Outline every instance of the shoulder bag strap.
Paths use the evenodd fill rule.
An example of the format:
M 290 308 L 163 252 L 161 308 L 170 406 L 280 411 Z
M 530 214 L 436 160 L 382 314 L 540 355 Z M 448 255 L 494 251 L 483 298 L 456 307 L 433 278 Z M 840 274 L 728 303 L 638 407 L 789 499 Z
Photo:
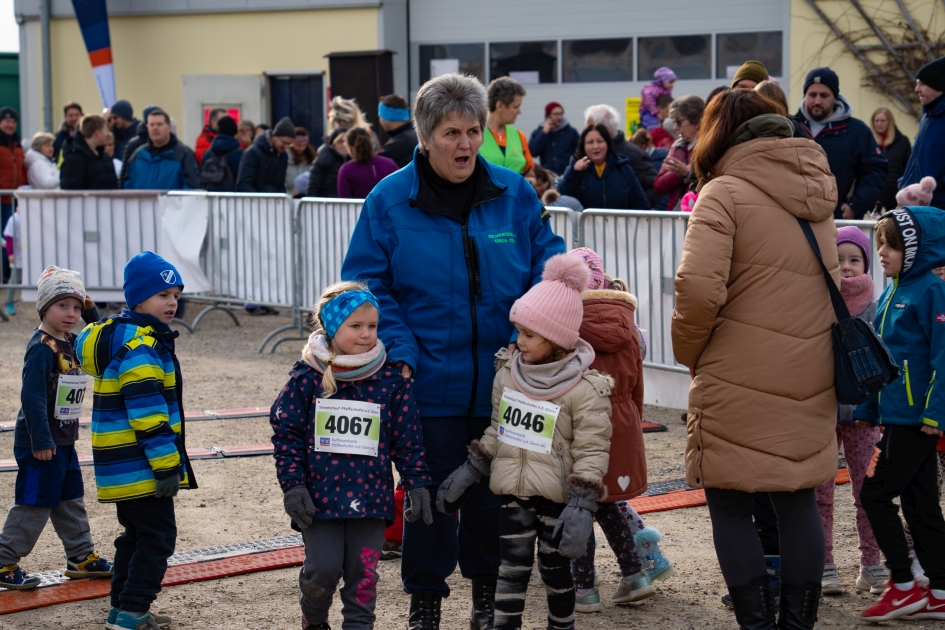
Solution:
M 841 321 L 852 318 L 838 288 L 834 282 L 830 273 L 826 267 L 823 261 L 819 246 L 811 228 L 810 224 L 807 220 L 796 217 L 807 239 L 818 258 L 826 281 L 835 313 L 838 321 Z

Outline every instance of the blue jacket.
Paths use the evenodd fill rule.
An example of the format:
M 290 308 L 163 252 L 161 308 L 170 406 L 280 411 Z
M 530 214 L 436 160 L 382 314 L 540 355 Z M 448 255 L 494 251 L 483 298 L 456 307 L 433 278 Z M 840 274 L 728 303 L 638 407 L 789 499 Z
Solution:
M 539 125 L 532 133 L 528 143 L 531 154 L 540 160 L 541 165 L 557 174 L 562 174 L 567 167 L 576 150 L 579 138 L 578 132 L 565 119 L 561 126 L 547 134 L 543 132 L 543 125 Z
M 188 147 L 179 142 L 176 136 L 172 134 L 169 143 L 157 151 L 149 141 L 138 148 L 131 157 L 123 187 L 127 189 L 148 190 L 180 190 L 200 188 L 199 169 L 194 152 Z
M 239 171 L 240 162 L 244 152 L 236 138 L 228 135 L 218 134 L 213 140 L 209 149 L 204 155 L 203 159 L 215 154 L 217 155 L 226 154 L 227 162 L 232 172 L 235 181 Z
M 236 186 L 237 192 L 278 193 L 285 193 L 285 183 L 288 160 L 288 152 L 278 153 L 272 145 L 271 140 L 271 131 L 267 131 L 259 136 L 248 149 L 243 152 L 238 170 Z
M 830 169 L 836 180 L 839 198 L 834 218 L 842 218 L 842 203 L 848 203 L 853 210 L 857 219 L 862 219 L 865 213 L 872 210 L 880 198 L 885 187 L 888 164 L 885 156 L 867 125 L 849 114 L 853 110 L 842 96 L 836 100 L 836 109 L 827 125 L 814 139 L 826 152 Z M 795 117 L 810 129 L 811 123 L 803 106 Z M 848 199 L 848 194 L 855 185 L 853 195 Z
M 565 172 L 558 190 L 563 195 L 569 195 L 578 199 L 585 208 L 597 208 L 650 210 L 650 203 L 627 157 L 620 155 L 608 155 L 603 177 L 599 177 L 593 163 L 583 171 L 578 171 L 573 168 L 577 158 L 572 158 Z
M 435 201 L 436 194 L 425 182 L 420 156 L 416 154 L 413 163 L 382 180 L 366 199 L 352 237 L 341 271 L 341 279 L 366 281 L 380 304 L 379 334 L 391 360 L 405 362 L 415 369 L 417 396 L 421 417 L 466 416 L 490 417 L 494 356 L 497 349 L 508 345 L 514 329 L 508 318 L 513 302 L 540 280 L 545 260 L 566 250 L 563 240 L 553 232 L 543 208 L 530 184 L 522 176 L 477 157 L 475 193 L 471 210 L 465 218 L 449 217 Z
M 900 188 L 917 183 L 925 176 L 934 177 L 937 183 L 930 206 L 945 210 L 945 96 L 924 107 L 924 114 L 920 122 L 919 130 L 914 140 L 911 154 L 904 173 L 900 181 Z
M 377 457 L 353 454 L 323 453 L 314 450 L 316 399 L 321 396 L 323 375 L 304 361 L 298 361 L 290 372 L 290 379 L 271 407 L 270 420 L 274 433 L 272 438 L 277 475 L 283 493 L 300 484 L 308 488 L 316 508 L 315 519 L 370 518 L 394 520 L 394 483 L 390 463 L 395 462 L 406 490 L 432 485 L 425 459 L 422 433 L 415 400 L 411 395 L 412 383 L 401 376 L 402 364 L 389 361 L 374 375 L 358 381 L 336 381 L 339 390 L 329 398 L 376 403 L 382 406 Z
M 942 370 L 945 378 L 945 282 L 930 272 L 934 268 L 945 266 L 945 212 L 931 207 L 906 207 L 890 212 L 899 227 L 905 246 L 903 269 L 881 295 L 873 325 L 900 367 L 901 376 L 882 390 L 877 398 L 861 405 L 854 411 L 852 418 L 878 424 L 945 427 L 945 387 L 936 382 L 937 371 Z

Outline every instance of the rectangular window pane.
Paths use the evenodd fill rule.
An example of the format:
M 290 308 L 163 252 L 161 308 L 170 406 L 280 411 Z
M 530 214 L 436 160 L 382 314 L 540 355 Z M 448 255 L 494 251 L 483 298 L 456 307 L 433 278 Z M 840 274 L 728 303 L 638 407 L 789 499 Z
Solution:
M 772 32 L 727 34 L 717 34 L 717 61 L 716 76 L 721 79 L 732 78 L 735 70 L 745 62 L 751 60 L 757 60 L 764 64 L 770 76 L 782 77 L 782 32 Z
M 506 43 L 490 43 L 490 80 L 504 76 L 509 76 L 524 84 L 545 83 L 557 83 L 557 41 L 540 41 L 538 42 Z
M 621 38 L 619 39 L 584 40 L 564 41 L 562 46 L 563 64 L 563 82 L 598 82 L 633 81 L 633 38 Z
M 679 80 L 712 78 L 711 65 L 711 35 L 692 35 L 690 36 L 658 37 L 639 38 L 639 54 L 638 81 L 649 82 L 653 80 L 654 72 L 660 67 L 666 66 L 674 71 Z
M 423 45 L 419 46 L 420 68 L 420 85 L 440 74 L 459 71 L 476 77 L 485 84 L 485 45 L 481 43 L 473 43 L 471 44 L 461 44 Z

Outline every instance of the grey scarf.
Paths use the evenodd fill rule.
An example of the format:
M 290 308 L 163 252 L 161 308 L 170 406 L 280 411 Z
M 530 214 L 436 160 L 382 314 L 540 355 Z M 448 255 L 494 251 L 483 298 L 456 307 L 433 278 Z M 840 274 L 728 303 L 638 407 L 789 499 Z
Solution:
M 514 354 L 511 361 L 511 375 L 513 383 L 520 391 L 533 400 L 550 400 L 564 394 L 572 389 L 582 378 L 585 370 L 589 369 L 595 358 L 594 350 L 587 342 L 579 338 L 575 350 L 559 361 L 551 363 L 532 365 L 523 363 L 521 353 Z

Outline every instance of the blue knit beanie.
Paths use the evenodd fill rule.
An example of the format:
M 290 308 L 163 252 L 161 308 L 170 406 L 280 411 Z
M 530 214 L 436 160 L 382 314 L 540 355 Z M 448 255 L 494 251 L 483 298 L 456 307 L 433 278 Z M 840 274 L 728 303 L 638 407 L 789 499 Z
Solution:
M 145 251 L 131 258 L 124 268 L 124 280 L 123 287 L 125 299 L 128 308 L 132 309 L 154 295 L 168 288 L 177 287 L 184 288 L 184 283 L 179 273 L 173 265 L 152 251 Z

